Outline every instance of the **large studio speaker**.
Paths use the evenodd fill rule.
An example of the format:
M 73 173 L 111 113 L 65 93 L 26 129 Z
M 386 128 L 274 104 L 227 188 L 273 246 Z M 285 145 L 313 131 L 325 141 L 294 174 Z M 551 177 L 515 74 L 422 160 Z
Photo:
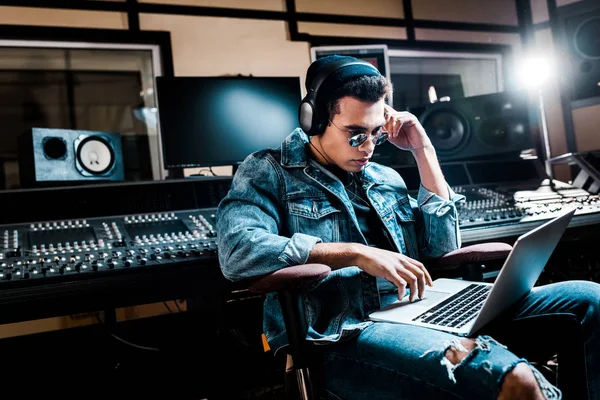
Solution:
M 529 110 L 527 92 L 504 92 L 475 96 L 440 102 L 418 107 L 410 107 L 409 111 L 417 116 L 435 148 L 440 161 L 476 159 L 492 156 L 518 156 L 522 150 L 529 149 L 534 147 L 530 126 Z
M 560 67 L 563 71 L 564 83 L 568 87 L 571 100 L 579 100 L 594 97 L 600 97 L 600 2 L 596 0 L 588 0 L 570 4 L 557 8 L 558 20 L 557 32 L 560 44 L 559 48 L 562 54 Z
M 120 135 L 116 133 L 78 130 L 37 128 L 33 128 L 21 136 L 19 146 L 19 174 L 22 187 L 49 186 L 68 183 L 83 183 L 91 181 L 124 181 L 123 161 Z

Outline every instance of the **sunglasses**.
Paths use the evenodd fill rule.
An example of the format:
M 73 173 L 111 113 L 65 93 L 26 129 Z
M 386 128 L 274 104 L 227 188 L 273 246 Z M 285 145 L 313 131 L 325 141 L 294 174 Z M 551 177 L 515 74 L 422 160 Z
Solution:
M 389 133 L 381 127 L 379 131 L 370 135 L 365 133 L 359 133 L 352 136 L 348 138 L 348 142 L 351 147 L 358 147 L 365 143 L 370 136 L 373 142 L 376 146 L 384 143 L 389 137 Z M 346 129 L 339 128 L 336 124 L 329 120 L 330 123 L 334 125 L 337 129 L 345 132 L 350 134 L 353 132 Z

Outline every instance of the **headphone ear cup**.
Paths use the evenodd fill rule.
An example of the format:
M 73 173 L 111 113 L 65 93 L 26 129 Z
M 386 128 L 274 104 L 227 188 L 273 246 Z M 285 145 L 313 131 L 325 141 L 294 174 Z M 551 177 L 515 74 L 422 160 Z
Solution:
M 308 135 L 313 135 L 315 126 L 314 120 L 315 116 L 315 110 L 313 101 L 310 99 L 306 99 L 301 102 L 299 109 L 299 120 L 300 126 L 304 132 Z

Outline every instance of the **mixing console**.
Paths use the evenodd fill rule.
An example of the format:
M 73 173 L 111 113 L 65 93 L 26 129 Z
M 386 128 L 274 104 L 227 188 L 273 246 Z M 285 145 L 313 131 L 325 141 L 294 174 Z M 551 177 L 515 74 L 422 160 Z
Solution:
M 155 268 L 159 266 L 167 266 L 180 262 L 196 262 L 215 259 L 217 251 L 216 233 L 214 229 L 216 209 L 196 209 L 172 212 L 67 220 L 48 221 L 0 226 L 0 288 L 29 286 L 57 282 L 68 281 L 80 278 L 86 279 L 143 268 Z
M 454 191 L 467 197 L 465 202 L 458 205 L 459 225 L 464 228 L 510 222 L 517 222 L 524 216 L 523 211 L 516 204 L 512 194 L 508 191 L 497 188 L 493 189 L 481 186 L 475 186 L 471 187 L 453 187 Z
M 170 268 L 197 263 L 217 265 L 217 234 L 215 230 L 215 207 L 150 213 L 130 214 L 103 217 L 62 219 L 0 225 L 0 289 L 12 287 L 24 287 L 123 274 L 133 271 L 144 271 L 149 269 Z M 459 224 L 467 240 L 471 232 L 479 240 L 485 231 L 497 238 L 508 233 L 510 227 L 527 225 L 533 221 L 549 219 L 566 208 L 577 208 L 576 216 L 584 214 L 596 214 L 593 219 L 600 215 L 600 196 L 573 187 L 555 191 L 544 190 L 518 191 L 496 186 L 467 186 L 452 188 L 458 193 L 465 195 L 467 202 L 458 205 Z
M 458 205 L 459 223 L 462 229 L 476 228 L 488 226 L 515 223 L 523 223 L 550 219 L 558 215 L 561 211 L 572 208 L 576 208 L 576 216 L 585 214 L 600 213 L 600 196 L 591 194 L 581 189 L 572 188 L 555 191 L 520 191 L 497 187 L 473 186 L 471 187 L 453 187 L 456 193 L 465 194 L 466 202 Z

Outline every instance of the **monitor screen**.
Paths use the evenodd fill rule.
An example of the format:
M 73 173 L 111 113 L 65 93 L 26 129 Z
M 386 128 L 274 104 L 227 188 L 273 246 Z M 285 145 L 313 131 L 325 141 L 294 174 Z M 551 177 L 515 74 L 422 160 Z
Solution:
M 268 147 L 276 148 L 298 125 L 298 109 L 301 99 L 301 86 L 300 77 L 228 77 L 157 77 L 156 89 L 165 168 L 180 168 L 237 165 L 253 152 Z

